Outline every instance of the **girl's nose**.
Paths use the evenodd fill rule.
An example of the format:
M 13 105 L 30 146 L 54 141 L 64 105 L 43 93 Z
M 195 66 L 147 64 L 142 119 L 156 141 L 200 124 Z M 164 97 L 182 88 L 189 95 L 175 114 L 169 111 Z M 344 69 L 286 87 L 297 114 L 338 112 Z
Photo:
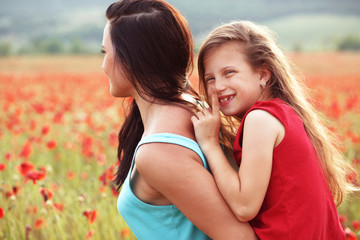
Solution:
M 225 90 L 226 86 L 225 82 L 221 79 L 217 78 L 219 79 L 216 79 L 215 83 L 215 87 L 217 92 L 221 92 L 221 91 Z

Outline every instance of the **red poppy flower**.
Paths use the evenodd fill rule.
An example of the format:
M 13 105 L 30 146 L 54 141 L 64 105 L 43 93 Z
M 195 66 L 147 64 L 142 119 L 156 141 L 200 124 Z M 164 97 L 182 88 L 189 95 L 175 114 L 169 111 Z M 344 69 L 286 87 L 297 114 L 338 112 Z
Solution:
M 129 228 L 126 227 L 121 230 L 121 234 L 123 238 L 127 238 L 130 234 L 130 232 Z
M 89 137 L 85 137 L 82 142 L 82 153 L 87 157 L 92 157 L 94 153 L 93 152 L 92 147 L 93 149 L 93 138 Z
M 36 121 L 32 120 L 30 122 L 30 130 L 33 131 L 36 129 Z
M 53 120 L 53 122 L 56 123 L 62 123 L 63 121 L 63 117 L 64 113 L 62 112 L 58 112 L 54 115 Z
M 59 211 L 63 211 L 64 207 L 64 204 L 60 203 L 54 203 L 53 205 L 55 206 L 53 207 Z
M 354 165 L 359 165 L 360 167 L 360 158 L 354 158 L 356 159 L 352 159 L 354 160 L 352 161 Z
M 345 230 L 346 240 L 358 240 L 357 236 L 356 235 L 350 228 L 346 228 Z
M 80 175 L 81 178 L 85 180 L 86 179 L 88 178 L 88 173 L 86 172 L 82 172 Z
M 38 218 L 35 222 L 34 227 L 35 229 L 39 229 L 45 226 L 46 226 L 46 220 L 43 218 Z
M 106 155 L 104 153 L 100 153 L 100 155 L 99 153 L 96 159 L 99 166 L 104 166 L 106 163 Z
M 109 136 L 109 143 L 111 147 L 116 147 L 118 144 L 118 134 L 114 132 L 112 132 Z
M 346 175 L 347 181 L 351 183 L 356 186 L 358 185 L 358 178 L 357 180 L 358 175 L 356 171 L 354 169 L 353 171 L 349 173 Z
M 358 100 L 358 95 L 353 95 L 349 97 L 348 98 L 346 102 L 346 109 L 349 111 L 351 111 L 358 102 L 359 98 Z
M 50 185 L 52 190 L 57 191 L 59 189 L 59 185 L 55 183 L 53 183 Z
M 6 165 L 3 163 L 1 164 L 0 165 L 0 171 L 4 171 L 6 169 Z
M 340 215 L 339 218 L 339 220 L 342 226 L 346 226 L 345 225 L 347 221 L 347 219 L 345 215 Z
M 92 230 L 90 230 L 87 232 L 85 238 L 86 236 L 86 240 L 87 240 L 91 239 L 94 234 L 95 234 L 95 231 L 91 229 Z
M 38 211 L 38 210 L 37 206 L 29 206 L 26 211 L 27 214 L 32 214 L 36 215 Z
M 104 185 L 108 184 L 107 183 L 106 176 L 106 170 L 99 178 L 99 179 L 103 184 Z
M 360 230 L 360 221 L 358 220 L 356 220 L 352 222 L 352 225 L 355 231 L 356 231 Z
M 0 207 L 0 218 L 4 217 L 5 213 L 3 209 L 3 208 Z
M 96 220 L 98 212 L 96 211 L 98 210 L 91 210 L 87 211 L 84 211 L 83 214 L 88 220 L 89 224 L 95 223 L 93 222 Z
M 51 150 L 56 148 L 57 146 L 57 142 L 54 140 L 50 140 L 52 141 L 48 141 L 47 144 L 47 148 Z
M 5 153 L 5 160 L 10 161 L 11 161 L 13 156 L 12 155 L 12 154 L 8 152 L 9 153 Z
M 28 172 L 25 177 L 25 182 L 29 181 L 27 180 L 32 180 L 34 185 L 35 183 L 36 185 L 36 181 L 45 179 L 46 177 L 46 173 L 42 171 L 30 171 L 32 172 Z
M 19 155 L 19 157 L 22 157 L 26 159 L 31 155 L 33 151 L 32 152 L 32 147 L 30 143 L 30 141 L 29 141 L 25 143 Z
M 330 109 L 330 114 L 332 117 L 338 119 L 341 114 L 341 109 L 339 105 L 338 101 L 334 100 L 332 103 L 332 106 L 331 104 L 329 111 Z
M 75 175 L 76 174 L 72 171 L 68 171 L 66 177 L 67 175 L 67 179 L 71 180 L 74 179 Z
M 41 114 L 45 111 L 45 108 L 43 104 L 33 104 L 33 109 L 34 109 L 36 113 Z
M 99 189 L 100 194 L 101 193 L 105 193 L 106 189 L 106 186 L 100 186 Z
M 115 187 L 111 187 L 112 192 L 113 196 L 117 197 L 119 193 L 117 191 Z
M 114 177 L 114 173 L 115 165 L 111 165 L 108 169 L 105 170 L 103 174 L 99 177 L 99 180 L 104 184 L 102 185 L 106 185 L 108 181 L 113 181 Z
M 10 189 L 12 190 L 6 190 L 4 193 L 7 198 L 9 198 L 16 197 L 16 196 L 18 193 L 21 187 L 19 186 L 14 186 Z
M 40 192 L 44 199 L 44 203 L 45 202 L 52 199 L 54 194 L 53 193 L 50 189 L 44 188 L 40 188 Z
M 14 194 L 14 195 L 18 194 L 18 193 L 21 188 L 21 186 L 17 185 L 19 186 L 14 186 L 12 187 L 12 191 Z
M 44 136 L 45 135 L 49 133 L 50 129 L 50 127 L 48 126 L 44 126 L 43 128 L 42 126 L 41 132 Z
M 35 166 L 30 162 L 26 161 L 24 161 L 18 168 L 19 171 L 22 176 L 26 176 L 27 173 L 33 170 Z

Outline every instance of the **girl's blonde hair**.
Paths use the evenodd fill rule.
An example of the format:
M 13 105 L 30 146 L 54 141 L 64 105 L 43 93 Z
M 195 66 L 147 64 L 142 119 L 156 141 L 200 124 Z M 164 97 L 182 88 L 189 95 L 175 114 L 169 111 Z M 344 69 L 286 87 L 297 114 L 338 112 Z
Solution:
M 323 120 L 319 117 L 320 115 L 307 100 L 309 96 L 306 88 L 292 72 L 291 68 L 288 61 L 273 39 L 273 33 L 264 26 L 257 25 L 248 21 L 242 21 L 238 22 L 233 22 L 221 26 L 212 31 L 201 46 L 198 57 L 198 69 L 200 84 L 200 92 L 207 97 L 207 90 L 206 81 L 204 81 L 204 56 L 210 50 L 230 41 L 237 42 L 242 46 L 243 52 L 247 59 L 249 64 L 255 69 L 260 68 L 267 68 L 272 73 L 268 85 L 274 97 L 279 98 L 291 106 L 302 119 L 305 129 L 314 146 L 323 168 L 327 181 L 335 202 L 339 205 L 344 198 L 347 192 L 356 189 L 346 178 L 347 174 L 354 171 L 350 164 L 345 161 L 342 155 L 336 147 L 337 142 L 335 136 L 329 129 L 325 127 Z M 228 127 L 222 137 L 226 140 L 233 139 L 231 132 Z M 228 125 L 232 126 L 233 121 Z M 237 123 L 241 119 L 236 119 Z

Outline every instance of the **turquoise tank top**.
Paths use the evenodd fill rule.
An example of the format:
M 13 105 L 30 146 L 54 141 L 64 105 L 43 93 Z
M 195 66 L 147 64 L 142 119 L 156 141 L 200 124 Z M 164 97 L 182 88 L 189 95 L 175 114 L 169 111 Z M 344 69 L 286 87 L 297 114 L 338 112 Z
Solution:
M 117 201 L 117 207 L 119 212 L 137 238 L 140 240 L 157 240 L 161 239 L 172 240 L 197 240 L 210 239 L 186 218 L 175 205 L 165 205 L 161 206 L 148 204 L 137 198 L 133 192 L 130 185 L 130 178 L 133 167 L 135 157 L 137 150 L 142 144 L 156 142 L 176 144 L 190 149 L 197 153 L 200 157 L 205 168 L 210 172 L 208 164 L 198 144 L 194 141 L 188 138 L 179 135 L 168 133 L 157 133 L 143 138 L 138 144 L 135 150 L 130 170 L 125 180 Z

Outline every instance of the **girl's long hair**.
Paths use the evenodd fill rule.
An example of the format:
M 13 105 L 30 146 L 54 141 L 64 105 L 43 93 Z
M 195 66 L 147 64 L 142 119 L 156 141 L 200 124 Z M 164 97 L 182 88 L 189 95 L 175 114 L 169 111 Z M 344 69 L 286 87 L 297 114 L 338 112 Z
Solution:
M 306 88 L 293 73 L 289 62 L 282 52 L 275 43 L 272 32 L 263 26 L 257 25 L 248 21 L 242 21 L 238 22 L 233 22 L 221 26 L 212 31 L 201 47 L 198 58 L 198 68 L 200 84 L 200 93 L 206 95 L 207 87 L 204 78 L 204 55 L 211 49 L 230 41 L 237 42 L 243 47 L 245 55 L 249 63 L 254 69 L 266 67 L 271 73 L 271 77 L 268 86 L 275 98 L 279 98 L 291 106 L 302 120 L 306 131 L 314 146 L 321 163 L 330 189 L 334 199 L 337 204 L 341 203 L 347 192 L 356 189 L 353 185 L 347 181 L 346 177 L 348 173 L 354 171 L 350 164 L 345 161 L 342 155 L 337 148 L 338 144 L 336 137 L 325 125 L 324 120 L 308 101 L 309 94 Z
M 121 0 L 110 5 L 105 13 L 110 25 L 110 35 L 115 54 L 116 67 L 120 67 L 141 97 L 148 100 L 155 99 L 159 102 L 177 104 L 186 107 L 196 107 L 181 98 L 181 93 L 189 93 L 194 96 L 199 97 L 189 84 L 186 75 L 192 69 L 193 57 L 193 49 L 191 32 L 185 19 L 180 13 L 169 4 L 161 0 Z M 135 149 L 142 136 L 144 129 L 137 103 L 132 99 L 129 111 L 119 133 L 118 159 L 120 163 L 116 174 L 115 183 L 120 189 L 129 171 Z

